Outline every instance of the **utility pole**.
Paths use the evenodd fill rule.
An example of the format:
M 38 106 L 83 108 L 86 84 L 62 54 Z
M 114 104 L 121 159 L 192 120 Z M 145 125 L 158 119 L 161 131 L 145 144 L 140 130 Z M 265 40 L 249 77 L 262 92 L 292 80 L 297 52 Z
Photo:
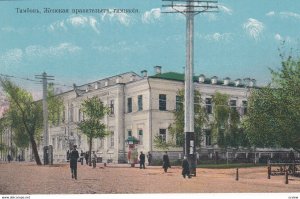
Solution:
M 44 158 L 44 165 L 50 164 L 48 163 L 53 161 L 49 161 L 49 157 L 48 156 L 49 153 L 48 148 L 49 143 L 48 125 L 48 112 L 47 95 L 47 91 L 48 93 L 47 86 L 47 81 L 49 80 L 53 80 L 54 76 L 48 76 L 46 72 L 42 73 L 42 75 L 35 75 L 36 80 L 37 79 L 41 79 L 42 80 L 43 88 L 43 97 L 42 101 L 43 105 L 43 140 Z
M 186 56 L 185 79 L 185 98 L 184 105 L 185 109 L 184 114 L 184 129 L 185 137 L 184 154 L 187 158 L 190 165 L 191 174 L 196 176 L 196 170 L 197 160 L 195 148 L 194 118 L 194 86 L 193 82 L 194 64 L 194 16 L 201 13 L 206 12 L 217 12 L 218 7 L 217 5 L 218 1 L 204 0 L 161 0 L 167 3 L 161 7 L 171 8 L 170 11 L 165 11 L 162 13 L 180 13 L 186 16 Z

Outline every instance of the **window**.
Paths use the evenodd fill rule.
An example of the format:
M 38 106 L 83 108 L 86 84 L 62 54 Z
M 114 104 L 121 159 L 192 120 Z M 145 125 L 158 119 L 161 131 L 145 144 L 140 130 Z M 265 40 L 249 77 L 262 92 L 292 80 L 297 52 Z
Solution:
M 212 99 L 210 98 L 205 98 L 205 105 L 206 111 L 208 114 L 212 114 Z
M 211 130 L 206 130 L 205 133 L 205 142 L 206 146 L 210 146 L 211 144 Z
M 243 105 L 242 109 L 243 107 L 243 113 L 241 114 L 246 115 L 247 113 L 247 101 L 242 101 L 242 107 Z
M 112 130 L 110 138 L 110 147 L 113 148 L 114 146 L 114 133 Z
M 141 130 L 138 130 L 138 134 L 139 144 L 143 145 L 143 130 L 139 129 Z
M 110 114 L 113 115 L 114 115 L 114 100 L 111 100 L 110 103 Z
M 74 112 L 74 109 L 73 104 L 71 104 L 69 110 L 69 121 L 72 122 L 73 122 L 74 117 L 73 119 Z
M 159 135 L 162 141 L 162 142 L 166 142 L 166 129 L 159 129 Z
M 132 111 L 132 98 L 128 98 L 127 101 L 127 107 L 128 113 L 131 113 Z
M 236 100 L 230 100 L 230 106 L 231 110 L 236 110 Z
M 66 112 L 67 111 L 63 110 L 62 121 L 64 124 L 65 122 L 65 118 Z
M 164 94 L 159 94 L 159 110 L 164 111 L 166 110 L 166 95 Z
M 143 109 L 143 97 L 142 99 L 143 96 L 142 95 L 138 95 L 138 111 L 142 111 Z
M 128 133 L 128 137 L 131 137 L 132 135 L 132 130 L 128 130 L 127 133 Z
M 176 95 L 176 111 L 178 111 L 183 108 L 183 97 L 181 96 Z

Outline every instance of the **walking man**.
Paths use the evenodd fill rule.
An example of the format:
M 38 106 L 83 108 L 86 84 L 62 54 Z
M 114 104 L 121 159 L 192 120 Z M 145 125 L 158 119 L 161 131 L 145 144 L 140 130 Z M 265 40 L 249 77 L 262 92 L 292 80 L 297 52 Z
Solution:
M 97 168 L 96 167 L 97 156 L 94 150 L 93 153 L 92 158 L 93 168 Z
M 90 152 L 86 152 L 85 155 L 86 165 L 88 165 L 89 153 Z
M 70 165 L 72 176 L 73 179 L 74 177 L 77 181 L 77 163 L 79 156 L 79 154 L 77 150 L 76 151 L 77 146 L 75 145 L 74 144 L 72 151 L 70 153 Z
M 189 177 L 187 178 L 191 178 L 190 173 L 189 164 L 186 156 L 184 156 L 184 159 L 182 163 L 182 174 L 184 178 L 187 176 Z
M 171 167 L 169 159 L 167 152 L 167 150 L 163 156 L 163 167 L 165 174 L 167 172 L 168 168 L 172 168 Z
M 145 169 L 145 154 L 142 153 L 144 152 L 140 152 L 140 157 L 139 155 L 140 163 L 140 169 L 143 169 L 141 168 Z
M 81 165 L 83 165 L 84 153 L 81 149 L 80 158 Z
M 148 152 L 147 156 L 148 160 L 148 164 L 150 167 L 152 160 L 152 156 L 151 152 Z

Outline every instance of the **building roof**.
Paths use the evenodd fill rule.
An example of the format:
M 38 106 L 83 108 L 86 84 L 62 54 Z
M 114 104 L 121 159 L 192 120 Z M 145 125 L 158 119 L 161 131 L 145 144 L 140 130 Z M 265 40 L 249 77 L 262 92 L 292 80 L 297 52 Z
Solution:
M 168 80 L 179 81 L 184 81 L 184 75 L 183 73 L 169 72 L 165 72 L 167 73 L 162 73 L 151 76 L 148 77 L 153 78 L 155 78 Z M 205 78 L 204 84 L 211 84 L 211 78 Z M 193 78 L 194 82 L 199 82 L 198 77 L 199 76 L 194 76 Z M 221 80 L 218 80 L 217 83 L 217 85 L 222 85 L 225 83 Z M 227 85 L 235 87 L 235 84 L 232 82 L 231 82 Z M 242 84 L 238 86 L 236 87 L 244 87 L 244 85 Z

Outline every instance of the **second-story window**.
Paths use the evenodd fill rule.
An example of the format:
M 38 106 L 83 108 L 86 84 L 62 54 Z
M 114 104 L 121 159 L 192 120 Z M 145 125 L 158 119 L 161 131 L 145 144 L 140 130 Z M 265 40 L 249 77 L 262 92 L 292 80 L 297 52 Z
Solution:
M 138 111 L 142 111 L 143 109 L 143 96 L 142 95 L 138 95 Z
M 237 106 L 236 108 L 236 100 L 230 100 L 230 106 L 231 110 L 236 110 Z
M 113 115 L 114 115 L 114 100 L 111 100 L 110 103 L 110 114 Z
M 164 94 L 159 94 L 159 110 L 164 111 L 166 110 L 166 95 Z
M 205 105 L 206 111 L 208 114 L 212 114 L 212 99 L 210 98 L 205 98 Z
M 70 105 L 69 114 L 69 121 L 72 122 L 74 121 L 74 108 L 73 104 Z
M 143 130 L 141 129 L 138 130 L 139 144 L 142 145 L 143 145 Z
M 183 97 L 178 95 L 176 95 L 176 111 L 182 110 L 183 106 Z
M 127 101 L 127 107 L 128 113 L 131 113 L 132 111 L 132 98 L 128 98 Z
M 247 113 L 247 108 L 248 104 L 247 106 L 247 101 L 242 101 L 242 104 L 243 108 L 242 106 L 243 110 L 242 109 L 243 113 L 241 114 L 246 115 Z

